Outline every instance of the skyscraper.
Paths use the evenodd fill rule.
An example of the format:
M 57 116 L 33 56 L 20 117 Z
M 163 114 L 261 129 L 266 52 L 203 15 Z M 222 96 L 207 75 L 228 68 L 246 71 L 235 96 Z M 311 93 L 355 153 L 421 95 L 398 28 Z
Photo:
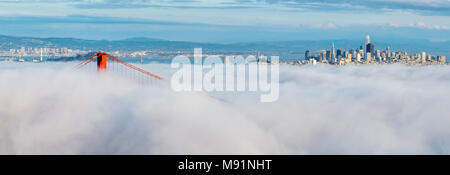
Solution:
M 326 53 L 326 61 L 327 59 L 330 63 L 331 61 L 331 51 L 327 50 Z
M 336 56 L 337 58 L 341 57 L 345 57 L 344 56 L 341 49 L 337 49 Z
M 366 55 L 366 61 L 369 62 L 371 61 L 372 56 L 370 52 L 367 52 Z
M 390 47 L 388 46 L 386 50 L 387 57 L 390 58 L 391 54 L 390 51 Z
M 305 60 L 309 60 L 309 59 L 311 56 L 311 54 L 309 50 L 306 50 L 305 55 Z
M 446 56 L 438 56 L 438 61 L 443 64 L 447 63 L 446 62 Z
M 318 61 L 323 61 L 323 60 L 327 59 L 327 51 L 325 50 L 320 50 L 320 60 Z
M 365 36 L 365 41 L 363 49 L 364 49 L 364 53 L 368 52 L 366 50 L 367 44 L 371 43 L 370 42 L 370 36 L 368 35 Z
M 426 61 L 426 52 L 422 52 L 421 55 L 421 59 L 424 61 Z
M 357 53 L 356 57 L 356 61 L 359 62 L 361 61 L 361 54 L 359 53 Z
M 365 41 L 364 45 L 362 49 L 364 50 L 363 53 L 364 59 L 366 59 L 367 61 L 368 57 L 367 59 L 367 54 L 365 54 L 369 51 L 367 51 L 367 47 L 370 42 L 370 36 L 368 35 L 365 36 Z
M 330 59 L 331 59 L 331 63 L 335 63 L 336 57 L 335 52 L 334 41 L 332 44 L 331 56 Z
M 366 53 L 371 53 L 371 55 L 374 55 L 374 44 L 372 43 L 368 43 L 366 46 Z

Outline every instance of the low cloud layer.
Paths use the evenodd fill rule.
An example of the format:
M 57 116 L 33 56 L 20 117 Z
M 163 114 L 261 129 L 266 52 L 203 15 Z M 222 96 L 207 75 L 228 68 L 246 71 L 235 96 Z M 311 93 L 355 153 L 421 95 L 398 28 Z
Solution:
M 152 87 L 140 87 L 126 79 L 81 72 L 74 73 L 71 69 L 71 64 L 54 63 L 40 64 L 23 64 L 0 62 L 0 154 L 7 154 L 450 154 L 450 135 L 448 109 L 450 102 L 450 69 L 440 66 L 418 67 L 407 67 L 398 65 L 380 66 L 350 66 L 342 67 L 320 66 L 312 67 L 304 66 L 298 67 L 284 66 L 280 67 L 280 99 L 274 103 L 260 103 L 257 95 L 244 93 L 236 94 L 231 92 L 218 94 L 221 98 L 227 99 L 229 103 L 219 102 L 200 93 L 176 93 L 163 85 Z M 143 67 L 168 79 L 173 71 L 168 65 L 148 64 Z

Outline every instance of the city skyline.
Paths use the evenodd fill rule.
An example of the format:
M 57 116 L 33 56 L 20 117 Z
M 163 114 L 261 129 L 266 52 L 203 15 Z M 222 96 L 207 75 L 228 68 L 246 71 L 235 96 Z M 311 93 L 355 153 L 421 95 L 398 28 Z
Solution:
M 409 65 L 418 65 L 441 64 L 446 64 L 447 60 L 446 55 L 433 55 L 429 54 L 425 51 L 408 55 L 408 52 L 404 51 L 391 51 L 389 46 L 386 47 L 385 50 L 381 49 L 375 49 L 375 45 L 370 40 L 370 35 L 366 35 L 364 42 L 359 48 L 353 49 L 344 50 L 338 49 L 335 52 L 335 46 L 333 41 L 332 43 L 331 50 L 320 50 L 317 55 L 311 55 L 311 50 L 306 50 L 304 59 L 303 64 L 314 64 L 320 63 L 340 65 L 351 64 L 374 64 L 397 63 L 401 63 Z

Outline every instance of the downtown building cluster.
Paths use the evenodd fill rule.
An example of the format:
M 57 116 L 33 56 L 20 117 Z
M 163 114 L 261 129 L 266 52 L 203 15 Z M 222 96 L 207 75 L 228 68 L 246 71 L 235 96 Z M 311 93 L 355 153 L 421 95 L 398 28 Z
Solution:
M 83 51 L 79 50 L 75 50 L 63 47 L 64 48 L 34 48 L 30 47 L 26 48 L 22 47 L 18 49 L 10 49 L 9 51 L 1 53 L 1 56 L 14 56 L 18 57 L 35 56 L 45 55 L 60 56 L 72 56 L 76 54 L 83 53 Z
M 336 65 L 357 64 L 378 64 L 401 63 L 411 65 L 443 64 L 446 64 L 446 56 L 434 56 L 423 52 L 411 55 L 406 52 L 399 51 L 395 52 L 390 50 L 390 47 L 388 47 L 384 50 L 375 50 L 375 45 L 370 42 L 370 36 L 367 35 L 365 38 L 365 43 L 356 49 L 343 50 L 339 49 L 335 50 L 334 43 L 332 43 L 331 50 L 320 50 L 318 55 L 311 55 L 311 53 L 308 49 L 305 53 L 305 60 L 302 62 L 305 64 L 332 64 Z

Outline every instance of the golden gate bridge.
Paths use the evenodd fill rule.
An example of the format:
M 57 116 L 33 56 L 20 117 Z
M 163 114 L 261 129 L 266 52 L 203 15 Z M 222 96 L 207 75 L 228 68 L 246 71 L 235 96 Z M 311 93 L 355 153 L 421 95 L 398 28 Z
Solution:
M 109 72 L 114 73 L 125 76 L 131 79 L 136 81 L 140 84 L 147 85 L 151 85 L 160 84 L 158 83 L 166 80 L 155 74 L 151 73 L 133 65 L 128 63 L 121 60 L 116 57 L 104 52 L 99 51 L 99 52 L 81 62 L 72 69 L 79 70 L 86 67 L 91 63 L 97 63 L 94 68 L 99 72 Z M 205 95 L 216 100 L 223 102 L 229 102 L 227 101 L 212 95 L 206 93 Z
M 99 51 L 99 52 L 81 62 L 72 69 L 79 70 L 83 68 L 89 67 L 93 67 L 87 65 L 93 65 L 89 63 L 96 63 L 95 69 L 99 72 L 110 72 L 125 76 L 142 84 L 151 84 L 149 85 L 155 84 L 159 81 L 165 80 L 159 76 L 144 70 L 140 68 L 121 60 L 116 57 L 104 52 Z

